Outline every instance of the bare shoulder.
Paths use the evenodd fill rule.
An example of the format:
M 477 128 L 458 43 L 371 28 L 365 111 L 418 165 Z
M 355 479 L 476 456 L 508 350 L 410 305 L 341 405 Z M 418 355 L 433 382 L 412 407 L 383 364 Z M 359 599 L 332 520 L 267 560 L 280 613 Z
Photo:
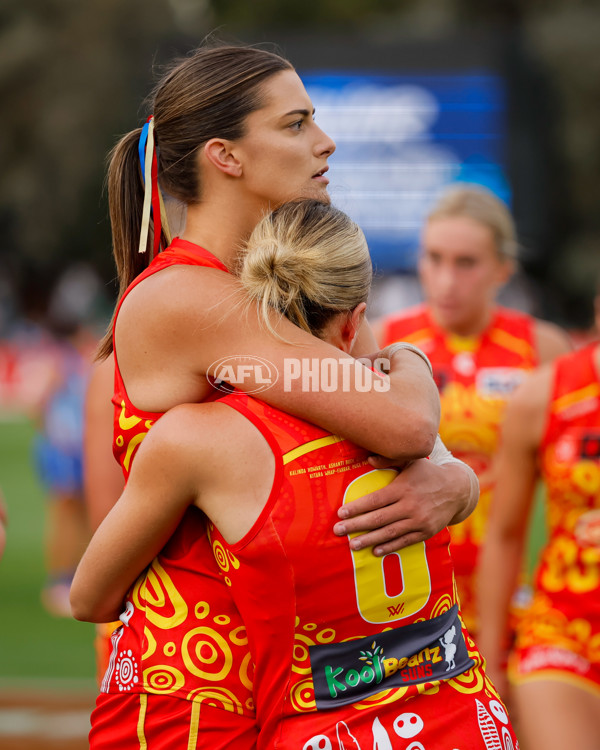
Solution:
M 572 344 L 568 335 L 563 329 L 556 325 L 547 321 L 535 319 L 535 329 L 536 347 L 538 354 L 540 363 L 544 364 L 552 361 L 558 357 L 569 352 L 573 349 Z
M 240 319 L 241 293 L 239 283 L 233 276 L 220 270 L 193 266 L 172 266 L 149 277 L 132 289 L 123 302 L 115 327 L 115 344 L 120 372 L 125 382 L 129 397 L 137 407 L 149 411 L 164 411 L 178 403 L 199 402 L 205 398 L 210 389 L 203 375 L 210 364 L 221 354 L 223 340 L 222 323 L 237 315 Z
M 240 421 L 245 419 L 232 409 L 221 403 L 186 404 L 177 405 L 164 414 L 151 429 L 144 442 L 152 446 L 154 451 L 165 451 L 188 454 L 193 451 L 205 451 L 213 445 L 217 452 L 228 440 L 227 433 Z
M 162 462 L 167 463 L 176 471 L 185 469 L 186 473 L 192 473 L 189 467 L 194 467 L 193 473 L 199 476 L 206 471 L 212 472 L 216 466 L 225 471 L 228 463 L 234 464 L 237 457 L 259 451 L 266 444 L 259 431 L 249 420 L 234 409 L 223 403 L 184 404 L 176 406 L 169 410 L 151 429 L 142 446 L 146 454 L 146 463 L 151 462 L 159 457 Z
M 178 265 L 167 268 L 145 279 L 128 294 L 121 307 L 115 329 L 115 335 L 120 364 L 123 364 L 124 352 L 137 358 L 142 356 L 142 362 L 148 357 L 162 357 L 166 354 L 177 359 L 184 359 L 190 356 L 190 351 L 185 349 L 186 342 L 201 343 L 203 338 L 211 334 L 211 327 L 219 323 L 223 317 L 235 312 L 243 298 L 239 281 L 236 277 L 220 270 L 202 267 Z
M 239 281 L 235 276 L 218 269 L 187 265 L 174 265 L 150 276 L 130 291 L 123 303 L 119 316 L 120 320 L 126 318 L 128 324 L 137 321 L 142 324 L 155 324 L 166 317 L 167 323 L 173 319 L 179 322 L 195 317 L 202 320 L 210 316 L 214 306 L 220 307 L 227 295 L 239 295 L 241 288 Z

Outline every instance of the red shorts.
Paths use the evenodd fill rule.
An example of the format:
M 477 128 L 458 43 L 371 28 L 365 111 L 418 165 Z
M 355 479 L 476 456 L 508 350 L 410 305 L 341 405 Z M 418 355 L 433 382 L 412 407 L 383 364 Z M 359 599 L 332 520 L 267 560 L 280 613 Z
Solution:
M 92 726 L 89 737 L 91 750 L 252 750 L 256 746 L 257 728 L 253 719 L 210 705 L 164 695 L 141 693 L 128 695 L 100 694 L 91 717 Z
M 337 750 L 343 748 L 354 750 L 370 750 L 374 748 L 396 748 L 404 750 L 430 750 L 434 748 L 441 750 L 518 750 L 519 746 L 505 708 L 498 697 L 482 686 L 478 691 L 474 685 L 464 685 L 469 694 L 443 684 L 435 694 L 421 694 L 410 700 L 387 704 L 383 702 L 378 706 L 360 711 L 350 708 L 346 711 L 317 712 L 299 722 L 292 717 L 284 724 L 277 747 L 283 750 Z M 274 743 L 263 744 L 259 739 L 259 748 L 272 748 Z
M 541 591 L 537 591 L 529 608 L 519 623 L 515 648 L 509 659 L 509 678 L 515 685 L 536 679 L 553 679 L 571 683 L 595 693 L 600 694 L 600 621 L 595 591 L 592 597 L 561 592 L 551 595 Z

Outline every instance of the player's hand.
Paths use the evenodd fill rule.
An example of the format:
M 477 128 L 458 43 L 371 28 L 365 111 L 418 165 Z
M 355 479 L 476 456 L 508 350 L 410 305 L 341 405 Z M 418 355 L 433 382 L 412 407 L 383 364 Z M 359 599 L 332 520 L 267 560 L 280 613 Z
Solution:
M 367 546 L 374 546 L 373 553 L 378 557 L 428 539 L 446 527 L 464 506 L 465 498 L 465 483 L 456 482 L 456 468 L 451 465 L 438 466 L 426 459 L 419 459 L 402 469 L 397 477 L 386 487 L 343 505 L 337 512 L 341 521 L 334 525 L 335 534 L 341 536 L 357 532 L 364 532 L 350 541 L 351 549 L 360 549 Z M 390 468 L 391 462 L 387 459 L 373 455 L 369 460 L 374 467 L 379 469 Z

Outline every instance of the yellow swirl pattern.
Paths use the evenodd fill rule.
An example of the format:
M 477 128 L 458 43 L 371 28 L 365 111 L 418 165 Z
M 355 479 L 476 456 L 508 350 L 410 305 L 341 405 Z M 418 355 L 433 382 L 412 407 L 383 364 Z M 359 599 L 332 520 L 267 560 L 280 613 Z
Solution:
M 198 627 L 186 633 L 182 643 L 182 656 L 185 666 L 191 673 L 204 679 L 216 682 L 224 678 L 231 670 L 233 663 L 233 656 L 229 644 L 218 632 L 208 627 Z
M 475 662 L 474 666 L 469 670 L 452 678 L 447 682 L 450 686 L 459 692 L 465 694 L 471 694 L 479 691 L 483 688 L 484 684 L 490 684 L 482 670 L 482 658 L 479 652 L 475 649 L 473 650 L 468 648 L 468 654 Z
M 142 420 L 141 418 L 134 415 L 132 416 L 126 416 L 126 407 L 125 402 L 123 399 L 121 402 L 121 410 L 118 421 L 119 428 L 125 431 L 132 429 L 139 424 Z
M 239 671 L 239 675 L 242 685 L 249 690 L 253 690 L 254 668 L 254 664 L 251 658 L 251 653 L 248 653 L 243 659 Z
M 129 442 L 127 447 L 123 461 L 123 466 L 126 471 L 129 471 L 132 455 L 135 449 L 144 439 L 147 433 L 139 433 L 132 438 Z
M 314 687 L 312 679 L 305 679 L 295 684 L 290 691 L 290 698 L 291 704 L 294 710 L 299 713 L 307 712 L 316 710 L 316 704 L 314 696 Z
M 199 704 L 205 703 L 214 707 L 220 708 L 232 713 L 236 713 L 242 715 L 244 711 L 241 703 L 234 693 L 225 688 L 210 686 L 202 686 L 189 692 L 186 697 L 189 700 Z
M 161 629 L 168 629 L 176 627 L 185 621 L 188 611 L 184 598 L 180 595 L 169 576 L 155 557 L 145 577 L 139 580 L 133 591 L 133 602 L 137 608 L 144 609 L 148 620 L 154 625 Z
M 208 615 L 210 611 L 210 605 L 206 602 L 202 601 L 197 603 L 194 610 L 195 617 L 200 620 L 205 619 Z
M 166 665 L 157 665 L 144 670 L 143 675 L 144 682 L 147 692 L 158 694 L 167 694 L 175 692 L 183 686 L 185 682 L 185 678 L 182 672 L 174 667 Z
M 308 647 L 316 645 L 314 641 L 306 636 L 296 632 L 294 636 L 293 656 L 292 671 L 298 674 L 310 674 L 311 672 L 309 653 Z
M 316 635 L 316 641 L 321 644 L 333 642 L 336 634 L 334 629 L 330 628 L 327 628 Z
M 442 614 L 447 611 L 453 606 L 454 602 L 449 594 L 445 594 L 439 598 L 433 607 L 431 613 L 430 617 L 434 618 Z
M 245 626 L 240 626 L 229 632 L 229 638 L 234 645 L 238 645 L 242 646 L 248 644 L 248 640 L 246 628 Z
M 144 628 L 144 636 L 146 640 L 147 644 L 146 650 L 142 655 L 142 661 L 154 654 L 157 648 L 157 643 L 151 630 L 146 626 Z
M 224 546 L 219 540 L 215 540 L 212 544 L 213 554 L 218 565 L 221 569 L 225 573 L 229 571 L 230 567 L 230 560 L 226 550 Z
M 451 381 L 444 389 L 441 395 L 441 414 L 440 435 L 446 446 L 453 452 L 473 452 L 489 458 L 497 451 L 499 428 L 506 406 L 506 400 L 501 398 L 495 399 L 479 396 L 475 385 L 465 385 Z

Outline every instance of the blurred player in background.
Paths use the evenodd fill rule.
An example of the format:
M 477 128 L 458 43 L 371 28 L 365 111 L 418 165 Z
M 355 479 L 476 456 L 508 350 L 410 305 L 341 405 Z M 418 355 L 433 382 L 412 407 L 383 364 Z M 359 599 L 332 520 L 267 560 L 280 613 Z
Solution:
M 55 340 L 56 353 L 52 375 L 33 415 L 37 424 L 37 433 L 33 446 L 33 458 L 39 479 L 46 492 L 45 556 L 46 564 L 46 580 L 41 596 L 43 605 L 48 612 L 56 616 L 70 617 L 69 590 L 74 571 L 89 539 L 89 529 L 83 495 L 82 441 L 83 437 L 84 400 L 93 352 L 98 340 L 85 324 L 65 318 L 49 316 L 49 326 Z
M 463 613 L 470 631 L 477 635 L 476 586 L 478 554 L 486 530 L 490 498 L 495 479 L 494 458 L 507 399 L 529 370 L 571 349 L 567 336 L 554 325 L 497 305 L 496 296 L 515 270 L 517 245 L 514 222 L 506 206 L 490 190 L 469 184 L 456 184 L 443 193 L 428 215 L 423 229 L 418 269 L 426 303 L 384 318 L 374 328 L 381 347 L 402 339 L 415 344 L 427 354 L 432 364 L 442 403 L 440 434 L 448 449 L 472 467 L 479 477 L 481 493 L 477 510 L 461 524 L 451 528 L 452 550 Z
M 43 308 L 39 308 L 40 300 L 32 306 L 31 324 L 38 329 L 41 344 L 47 352 L 46 366 L 37 373 L 38 388 L 29 408 L 37 429 L 33 447 L 33 460 L 40 481 L 46 492 L 45 552 L 46 580 L 41 596 L 44 607 L 53 615 L 70 617 L 71 613 L 68 599 L 70 583 L 77 564 L 90 537 L 83 487 L 83 460 L 82 449 L 85 395 L 93 357 L 98 340 L 96 310 L 100 300 L 101 286 L 95 271 L 85 264 L 75 264 L 66 269 L 51 288 L 47 298 L 43 289 L 39 297 L 44 300 Z
M 583 347 L 540 369 L 522 384 L 508 406 L 498 458 L 498 476 L 480 570 L 481 647 L 499 688 L 507 686 L 502 675 L 508 640 L 507 608 L 516 583 L 524 549 L 534 487 L 539 476 L 546 484 L 548 539 L 539 559 L 532 603 L 518 622 L 515 648 L 510 657 L 508 673 L 523 739 L 528 750 L 561 750 L 570 746 L 579 750 L 596 750 L 600 745 L 600 342 Z M 596 300 L 596 328 L 600 331 L 600 296 Z

